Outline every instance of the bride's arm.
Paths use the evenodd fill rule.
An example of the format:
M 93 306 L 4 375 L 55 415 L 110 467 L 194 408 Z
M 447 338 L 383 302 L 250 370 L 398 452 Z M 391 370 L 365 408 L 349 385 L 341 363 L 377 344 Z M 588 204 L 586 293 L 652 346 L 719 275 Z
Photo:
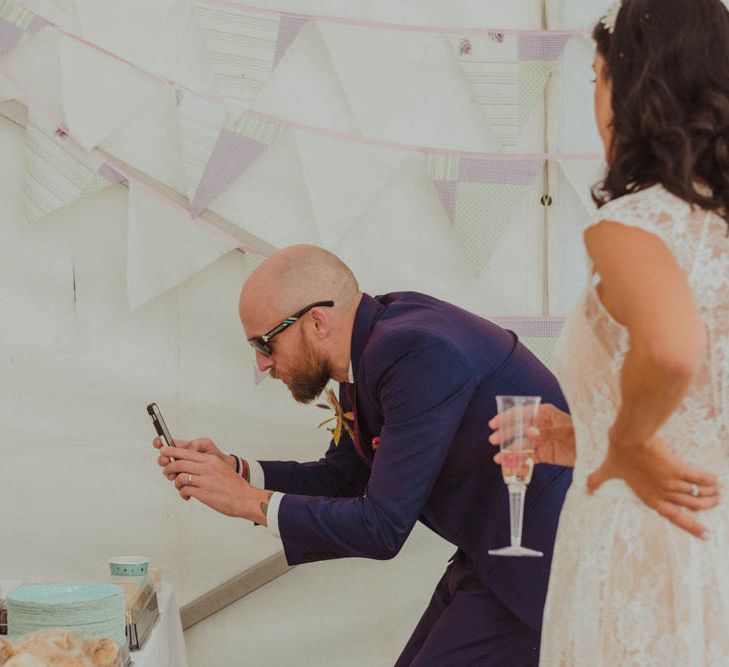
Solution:
M 586 247 L 601 281 L 597 290 L 603 304 L 615 319 L 628 329 L 630 345 L 620 375 L 622 401 L 609 435 L 610 446 L 606 463 L 588 482 L 592 491 L 610 477 L 622 477 L 645 502 L 667 518 L 695 535 L 703 535 L 703 527 L 679 507 L 697 510 L 713 507 L 717 500 L 716 478 L 693 470 L 668 453 L 655 437 L 656 432 L 677 407 L 689 388 L 705 345 L 705 331 L 686 276 L 673 255 L 660 238 L 643 230 L 604 220 L 586 231 Z M 692 484 L 699 485 L 702 498 L 694 497 Z
M 640 229 L 604 220 L 585 232 L 586 247 L 601 281 L 598 287 L 598 293 L 604 305 L 614 318 L 629 329 L 630 348 L 621 371 L 622 403 L 612 430 L 614 439 L 622 443 L 643 442 L 653 436 L 676 408 L 687 391 L 700 360 L 705 344 L 705 330 L 685 274 L 668 248 L 658 237 Z

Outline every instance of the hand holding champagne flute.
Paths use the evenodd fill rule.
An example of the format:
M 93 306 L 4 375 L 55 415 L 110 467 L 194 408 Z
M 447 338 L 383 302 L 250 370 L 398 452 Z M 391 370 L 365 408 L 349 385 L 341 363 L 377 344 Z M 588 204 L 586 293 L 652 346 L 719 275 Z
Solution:
M 544 553 L 521 546 L 524 502 L 526 487 L 531 482 L 535 452 L 534 444 L 527 436 L 527 430 L 533 427 L 537 414 L 541 397 L 535 396 L 496 396 L 500 438 L 500 460 L 503 478 L 508 487 L 510 508 L 511 546 L 488 551 L 491 556 L 522 556 L 541 557 Z

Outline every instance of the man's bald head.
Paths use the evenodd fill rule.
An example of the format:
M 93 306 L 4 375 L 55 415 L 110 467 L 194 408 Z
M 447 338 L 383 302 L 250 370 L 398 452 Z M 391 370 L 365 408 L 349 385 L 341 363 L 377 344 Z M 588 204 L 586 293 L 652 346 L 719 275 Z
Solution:
M 261 327 L 273 326 L 292 313 L 313 302 L 324 300 L 334 300 L 336 312 L 348 312 L 358 303 L 360 294 L 357 280 L 349 268 L 334 254 L 322 248 L 311 245 L 295 245 L 276 252 L 251 274 L 243 287 L 240 299 L 240 315 L 244 326 Z

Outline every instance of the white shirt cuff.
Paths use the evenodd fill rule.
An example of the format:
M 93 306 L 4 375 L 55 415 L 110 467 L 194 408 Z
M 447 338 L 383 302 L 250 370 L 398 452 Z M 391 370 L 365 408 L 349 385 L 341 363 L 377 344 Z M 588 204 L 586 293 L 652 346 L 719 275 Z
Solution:
M 251 460 L 247 459 L 250 477 L 250 484 L 255 487 L 263 489 L 265 486 L 265 477 L 263 469 L 259 462 L 255 460 Z
M 271 534 L 280 540 L 280 536 L 278 522 L 278 516 L 280 504 L 285 494 L 278 492 L 274 492 L 270 499 L 267 514 L 267 526 Z

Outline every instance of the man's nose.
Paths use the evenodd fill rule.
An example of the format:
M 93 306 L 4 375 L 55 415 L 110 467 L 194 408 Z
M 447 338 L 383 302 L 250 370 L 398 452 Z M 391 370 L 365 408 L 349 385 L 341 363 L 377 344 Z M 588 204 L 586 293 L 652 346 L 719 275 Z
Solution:
M 273 367 L 274 363 L 271 357 L 265 355 L 258 351 L 256 351 L 256 361 L 259 371 L 263 372 L 267 372 Z

